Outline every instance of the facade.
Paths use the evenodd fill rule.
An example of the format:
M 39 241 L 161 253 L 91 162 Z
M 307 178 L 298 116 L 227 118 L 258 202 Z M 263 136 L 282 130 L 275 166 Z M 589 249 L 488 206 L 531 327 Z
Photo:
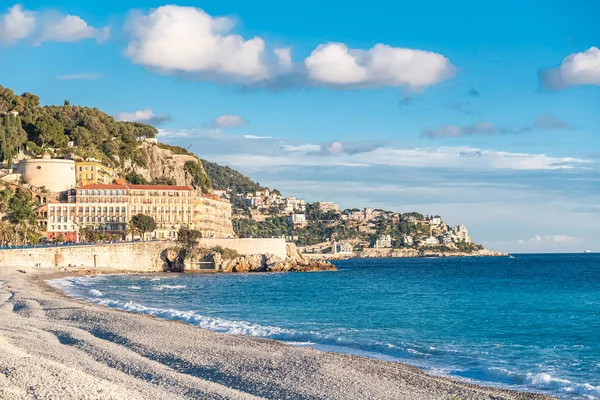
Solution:
M 62 192 L 76 187 L 75 166 L 74 160 L 58 159 L 52 159 L 48 153 L 45 153 L 43 158 L 28 159 L 20 160 L 16 166 L 16 172 L 20 174 L 25 181 L 34 187 L 39 188 L 45 188 L 51 192 Z
M 110 184 L 113 180 L 113 169 L 104 165 L 98 161 L 92 160 L 86 161 L 80 160 L 82 161 L 76 161 L 76 181 L 78 185 L 83 186 L 97 184 Z
M 204 196 L 189 187 L 182 186 L 113 184 L 107 185 L 94 184 L 79 187 L 70 193 L 68 203 L 59 203 L 52 206 L 48 213 L 48 237 L 55 238 L 61 234 L 65 237 L 86 228 L 108 233 L 128 236 L 128 223 L 135 214 L 143 214 L 151 216 L 158 226 L 152 236 L 158 239 L 176 238 L 178 230 L 183 227 L 200 230 L 205 238 L 230 238 L 234 236 L 231 221 L 231 203 L 221 201 L 216 197 Z
M 378 237 L 374 246 L 376 248 L 391 248 L 392 246 L 392 240 L 391 235 L 382 235 Z
M 289 223 L 294 225 L 294 227 L 302 227 L 306 225 L 307 224 L 306 215 L 304 214 L 291 214 L 288 218 Z
M 431 224 L 437 226 L 442 224 L 442 221 L 440 216 L 435 216 L 431 218 Z
M 318 206 L 321 212 L 328 212 L 330 211 L 335 212 L 340 212 L 340 206 L 331 202 L 318 202 Z
M 440 242 L 437 237 L 429 236 L 431 237 L 427 237 L 422 243 L 423 245 L 432 246 L 436 246 L 440 244 Z

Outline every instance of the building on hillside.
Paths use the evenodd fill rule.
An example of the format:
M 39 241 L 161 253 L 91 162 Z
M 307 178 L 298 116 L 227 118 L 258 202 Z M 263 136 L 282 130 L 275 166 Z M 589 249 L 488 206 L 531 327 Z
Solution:
M 19 112 L 15 110 L 12 110 L 8 113 L 12 116 L 15 117 L 19 116 Z
M 401 238 L 401 243 L 406 246 L 410 246 L 409 247 L 414 245 L 414 240 L 412 236 L 407 235 L 403 235 Z
M 423 245 L 430 246 L 435 246 L 440 245 L 440 241 L 435 237 L 432 236 L 428 237 L 423 241 L 422 242 Z
M 151 216 L 158 226 L 151 236 L 158 239 L 176 238 L 178 230 L 184 227 L 201 231 L 206 238 L 230 238 L 234 236 L 231 220 L 231 203 L 218 200 L 216 196 L 212 197 L 203 195 L 186 186 L 112 184 L 108 185 L 95 184 L 80 187 L 71 191 L 67 203 L 59 203 L 48 208 L 48 236 L 54 238 L 60 235 L 64 237 L 87 228 L 107 233 L 127 236 L 129 222 L 134 215 L 141 214 Z
M 20 160 L 16 166 L 15 171 L 20 174 L 22 179 L 32 186 L 38 188 L 44 188 L 51 192 L 62 192 L 76 187 L 75 166 L 74 160 L 60 159 L 52 159 L 49 153 L 45 152 L 42 158 L 28 159 Z
M 325 212 L 334 212 L 339 213 L 340 211 L 340 206 L 331 202 L 317 202 L 320 211 Z
M 288 218 L 288 222 L 294 226 L 294 228 L 302 227 L 306 226 L 307 222 L 305 214 L 291 214 Z
M 352 243 L 339 243 L 338 246 L 338 253 L 343 254 L 352 254 L 353 252 L 353 247 Z
M 454 234 L 460 242 L 464 240 L 467 243 L 472 243 L 472 239 L 470 237 L 468 233 L 468 231 L 465 225 L 456 225 L 452 230 Z
M 375 243 L 374 248 L 391 248 L 392 246 L 392 240 L 391 235 L 382 235 L 377 238 L 377 239 Z
M 441 225 L 442 223 L 441 217 L 439 216 L 433 216 L 435 217 L 431 217 L 431 224 L 437 226 Z
M 79 160 L 75 162 L 76 168 L 76 181 L 79 186 L 83 186 L 97 184 L 109 184 L 113 182 L 114 176 L 114 172 L 112 168 L 107 166 L 96 160 L 87 160 L 89 161 Z

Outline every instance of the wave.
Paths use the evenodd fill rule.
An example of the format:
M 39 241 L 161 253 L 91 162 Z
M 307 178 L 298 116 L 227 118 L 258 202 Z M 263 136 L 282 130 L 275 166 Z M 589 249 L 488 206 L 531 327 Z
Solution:
M 92 289 L 88 291 L 92 296 L 99 297 L 103 296 L 103 293 L 100 291 L 96 289 Z
M 521 373 L 509 370 L 505 368 L 491 367 L 484 371 L 477 371 L 471 370 L 455 372 L 459 376 L 476 380 L 494 382 L 512 385 L 523 386 L 540 390 L 562 393 L 574 396 L 585 396 L 589 399 L 595 399 L 600 398 L 600 386 L 594 386 L 588 383 L 579 383 L 573 382 L 567 379 L 556 377 L 547 372 L 529 373 Z
M 161 291 L 168 290 L 174 290 L 185 289 L 188 287 L 184 285 L 159 285 L 161 286 L 157 286 L 153 287 L 153 290 Z
M 135 290 L 141 290 L 141 286 L 128 286 L 128 289 Z

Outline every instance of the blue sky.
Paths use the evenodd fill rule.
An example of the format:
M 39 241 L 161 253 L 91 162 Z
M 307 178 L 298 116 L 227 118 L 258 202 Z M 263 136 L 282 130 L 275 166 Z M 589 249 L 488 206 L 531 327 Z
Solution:
M 467 223 L 473 237 L 491 248 L 515 252 L 600 250 L 600 31 L 597 27 L 600 2 L 506 1 L 483 5 L 479 1 L 373 2 L 189 1 L 175 5 L 153 1 L 29 1 L 6 5 L 0 11 L 0 83 L 19 92 L 29 91 L 40 95 L 44 104 L 62 103 L 65 98 L 76 104 L 95 106 L 121 119 L 154 123 L 161 131 L 161 141 L 188 147 L 199 156 L 237 168 L 262 184 L 311 201 L 330 200 L 347 207 L 380 207 L 394 210 L 441 214 L 448 223 Z

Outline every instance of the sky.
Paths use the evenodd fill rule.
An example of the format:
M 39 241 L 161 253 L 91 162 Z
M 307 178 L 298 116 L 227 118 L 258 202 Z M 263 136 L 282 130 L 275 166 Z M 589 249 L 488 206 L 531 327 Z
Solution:
M 399 212 L 419 211 L 424 214 L 440 214 L 449 225 L 466 224 L 473 239 L 491 249 L 512 252 L 581 252 L 586 249 L 600 251 L 600 56 L 599 1 L 537 1 L 379 1 L 362 2 L 306 0 L 302 2 L 195 0 L 172 4 L 146 0 L 87 2 L 71 0 L 31 0 L 20 3 L 0 2 L 0 84 L 19 92 L 39 94 L 43 104 L 61 104 L 66 98 L 75 104 L 97 107 L 118 119 L 155 124 L 161 141 L 188 148 L 200 157 L 236 168 L 263 185 L 309 201 L 333 201 L 345 208 L 382 208 Z

